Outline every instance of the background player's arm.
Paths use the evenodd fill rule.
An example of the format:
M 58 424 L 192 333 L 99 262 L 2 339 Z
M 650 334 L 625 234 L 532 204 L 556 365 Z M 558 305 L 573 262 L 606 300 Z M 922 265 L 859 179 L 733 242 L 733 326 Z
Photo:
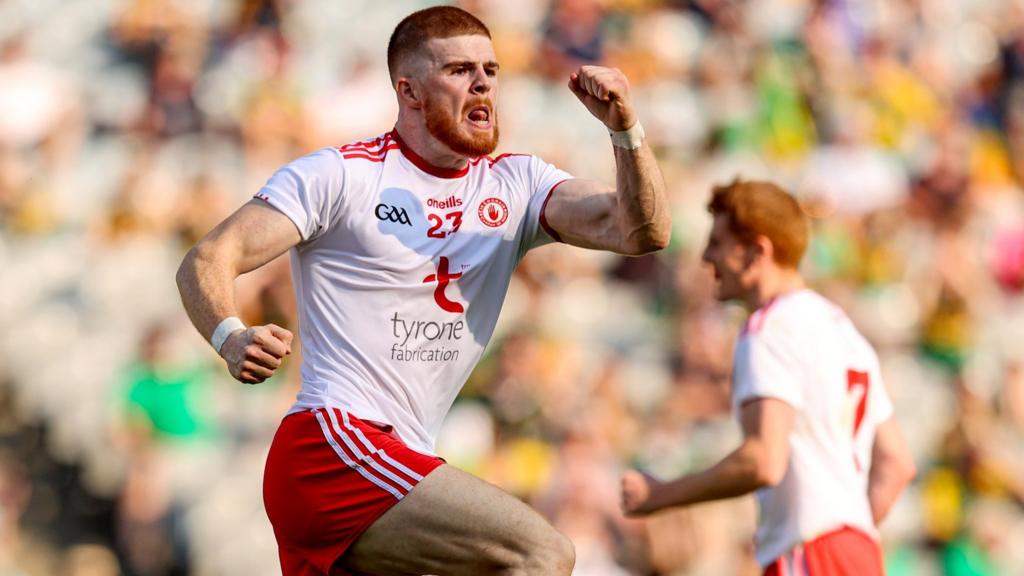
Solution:
M 894 418 L 889 418 L 876 429 L 872 452 L 872 462 L 869 476 L 868 495 L 873 518 L 876 525 L 881 523 L 904 489 L 917 473 L 910 450 L 900 429 Z
M 215 228 L 187 253 L 177 272 L 176 282 L 189 319 L 208 342 L 218 324 L 225 318 L 236 315 L 234 281 L 240 275 L 260 267 L 283 253 L 301 240 L 299 231 L 289 218 L 260 200 L 251 200 Z M 280 327 L 269 325 L 234 331 L 223 344 L 220 353 L 227 363 L 232 376 L 245 383 L 259 383 L 271 376 L 283 357 L 291 352 L 292 333 Z
M 581 247 L 609 250 L 623 254 L 637 255 L 664 248 L 669 242 L 671 230 L 669 207 L 663 178 L 652 151 L 644 141 L 639 148 L 631 150 L 613 147 L 616 165 L 616 190 L 601 183 L 580 179 L 568 180 L 553 191 L 545 209 L 545 218 L 549 226 L 567 243 Z M 637 121 L 627 79 L 618 69 L 593 66 L 584 66 L 570 77 L 569 87 L 590 112 L 611 130 L 620 131 L 630 129 Z
M 740 496 L 764 487 L 777 485 L 786 473 L 789 457 L 789 436 L 793 426 L 795 411 L 788 403 L 772 398 L 758 398 L 744 404 L 741 409 L 741 421 L 744 437 L 743 443 L 717 464 L 705 471 L 683 476 L 673 481 L 663 482 L 635 471 L 626 472 L 622 480 L 622 506 L 625 513 L 632 516 L 649 514 L 667 507 L 691 505 L 696 503 Z

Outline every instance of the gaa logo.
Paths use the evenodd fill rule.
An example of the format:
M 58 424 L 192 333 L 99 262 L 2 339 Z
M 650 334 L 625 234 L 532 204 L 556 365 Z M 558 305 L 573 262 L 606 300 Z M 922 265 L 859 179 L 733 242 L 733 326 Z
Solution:
M 507 205 L 499 198 L 492 197 L 484 200 L 480 205 L 478 211 L 478 216 L 482 223 L 489 227 L 496 228 L 505 223 L 508 217 L 509 211 Z
M 408 226 L 412 225 L 406 210 L 400 207 L 395 207 L 380 203 L 375 208 L 375 214 L 376 218 L 382 221 L 388 221 L 403 224 Z

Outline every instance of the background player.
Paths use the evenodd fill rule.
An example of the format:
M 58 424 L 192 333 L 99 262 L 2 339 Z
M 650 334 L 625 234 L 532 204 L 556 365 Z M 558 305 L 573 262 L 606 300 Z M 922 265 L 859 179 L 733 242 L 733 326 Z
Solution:
M 183 302 L 194 324 L 224 358 L 233 377 L 254 384 L 271 376 L 291 349 L 292 333 L 275 325 L 246 327 L 234 316 L 233 279 L 291 249 L 304 355 L 301 392 L 270 447 L 264 483 L 264 497 L 286 574 L 335 574 L 341 569 L 378 574 L 569 574 L 573 564 L 572 545 L 525 504 L 492 486 L 443 463 L 432 451 L 442 419 L 490 339 L 512 271 L 529 248 L 552 241 L 639 255 L 667 245 L 670 225 L 663 180 L 636 117 L 627 79 L 618 70 L 585 65 L 569 77 L 569 89 L 611 132 L 617 170 L 617 188 L 574 178 L 531 155 L 487 156 L 498 142 L 498 66 L 487 28 L 465 10 L 440 6 L 411 14 L 396 27 L 388 47 L 389 70 L 400 108 L 395 129 L 381 137 L 312 153 L 281 168 L 255 198 L 218 226 L 187 255 L 177 275 Z
M 737 342 L 734 361 L 732 403 L 743 430 L 743 443 L 714 467 L 664 483 L 636 471 L 627 471 L 622 480 L 622 507 L 629 516 L 645 515 L 669 507 L 734 497 L 756 491 L 760 509 L 756 555 L 766 574 L 870 575 L 884 572 L 876 528 L 914 474 L 914 467 L 881 379 L 877 354 L 838 307 L 806 287 L 797 267 L 807 245 L 808 224 L 797 200 L 772 183 L 738 181 L 714 189 L 708 208 L 714 220 L 702 259 L 713 268 L 719 301 L 738 300 L 752 312 Z

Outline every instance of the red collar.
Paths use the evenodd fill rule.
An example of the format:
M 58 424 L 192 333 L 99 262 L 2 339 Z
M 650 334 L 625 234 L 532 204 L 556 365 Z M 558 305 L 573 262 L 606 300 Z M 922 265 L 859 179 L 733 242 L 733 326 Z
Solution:
M 454 169 L 438 167 L 431 164 L 426 160 L 417 154 L 403 142 L 396 129 L 391 131 L 392 138 L 397 142 L 402 153 L 408 159 L 421 170 L 435 177 L 450 179 L 463 177 L 467 174 L 472 163 L 471 161 L 467 162 L 466 166 L 460 169 Z

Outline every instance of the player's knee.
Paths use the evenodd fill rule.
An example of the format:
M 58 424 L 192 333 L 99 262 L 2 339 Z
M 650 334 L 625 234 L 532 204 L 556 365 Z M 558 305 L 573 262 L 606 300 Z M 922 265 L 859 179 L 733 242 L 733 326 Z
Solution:
M 575 563 L 575 547 L 569 539 L 535 513 L 532 518 L 528 518 L 519 525 L 518 530 L 507 532 L 499 542 L 492 542 L 481 548 L 479 558 L 489 567 L 487 572 L 507 576 L 570 576 Z
M 563 574 L 568 576 L 572 573 L 576 559 L 576 554 L 574 545 L 569 538 L 561 533 L 556 531 L 552 544 L 552 549 L 553 557 L 551 574 Z
M 527 569 L 525 573 L 531 575 L 548 575 L 569 576 L 572 572 L 575 562 L 575 548 L 571 541 L 563 534 L 552 528 L 538 540 L 532 550 L 528 551 Z

